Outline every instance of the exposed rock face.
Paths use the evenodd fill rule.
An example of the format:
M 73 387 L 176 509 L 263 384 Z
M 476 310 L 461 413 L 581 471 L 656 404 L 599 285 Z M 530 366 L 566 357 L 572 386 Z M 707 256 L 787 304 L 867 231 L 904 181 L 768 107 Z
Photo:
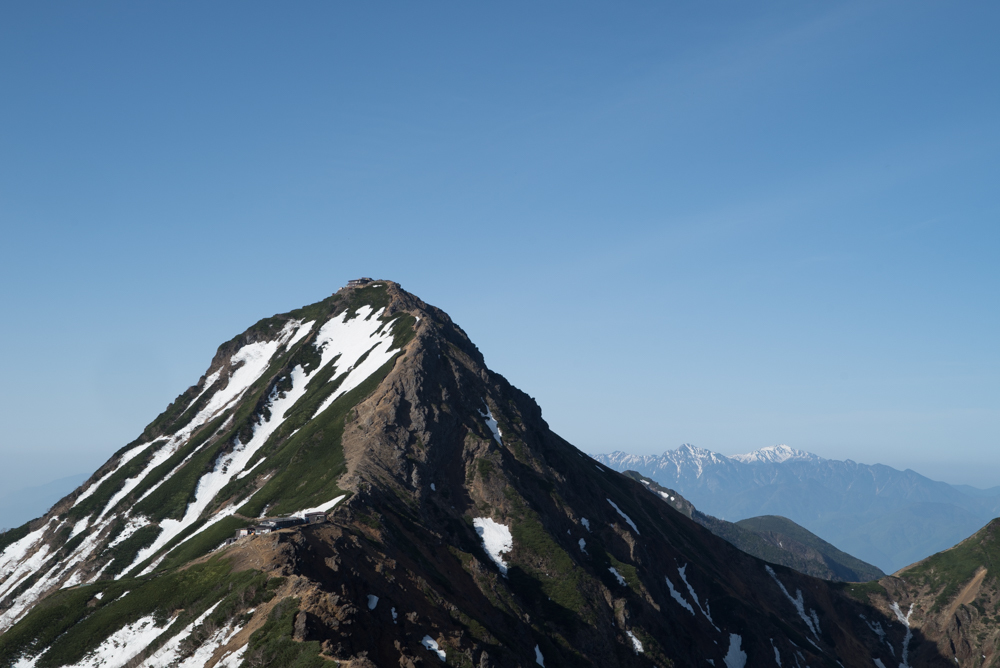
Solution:
M 838 586 L 750 557 L 649 493 L 643 484 L 603 467 L 550 431 L 536 402 L 487 368 L 480 352 L 448 316 L 387 281 L 375 281 L 295 312 L 265 320 L 222 347 L 205 377 L 49 515 L 7 538 L 1 555 L 6 632 L 0 638 L 0 665 L 81 665 L 107 657 L 104 665 L 321 666 L 333 659 L 347 666 L 645 666 L 844 665 L 896 665 L 904 640 L 929 665 L 949 665 L 884 611 L 850 597 Z M 242 538 L 229 546 L 221 541 L 264 515 L 300 512 L 330 507 L 329 521 Z

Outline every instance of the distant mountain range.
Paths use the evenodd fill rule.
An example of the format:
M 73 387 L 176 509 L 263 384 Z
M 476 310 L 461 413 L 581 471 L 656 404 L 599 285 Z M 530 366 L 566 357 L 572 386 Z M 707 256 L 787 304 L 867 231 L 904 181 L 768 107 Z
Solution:
M 885 577 L 885 573 L 876 567 L 845 553 L 789 519 L 778 516 L 765 516 L 750 518 L 734 523 L 708 515 L 696 509 L 693 504 L 680 494 L 634 471 L 624 471 L 625 475 L 644 484 L 648 490 L 675 509 L 743 551 L 771 563 L 783 565 L 808 575 L 838 582 L 868 582 Z
M 661 455 L 632 455 L 621 451 L 593 456 L 596 460 L 617 471 L 633 470 L 685 495 L 700 511 L 732 522 L 763 515 L 778 515 L 788 518 L 845 551 L 890 573 L 953 545 L 982 528 L 1000 513 L 1000 488 L 981 490 L 934 481 L 911 470 L 901 471 L 881 464 L 869 465 L 847 460 L 831 460 L 783 445 L 767 447 L 747 454 L 727 456 L 687 444 Z

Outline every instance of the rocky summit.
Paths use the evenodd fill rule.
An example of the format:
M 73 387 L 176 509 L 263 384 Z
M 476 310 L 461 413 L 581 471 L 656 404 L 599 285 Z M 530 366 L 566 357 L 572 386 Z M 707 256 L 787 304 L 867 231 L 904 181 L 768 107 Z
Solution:
M 748 555 L 687 517 L 641 482 L 619 474 L 590 458 L 549 429 L 536 402 L 487 367 L 479 350 L 448 316 L 389 281 L 361 279 L 317 304 L 265 319 L 221 346 L 204 376 L 47 515 L 0 536 L 0 666 L 148 666 L 404 667 L 625 666 L 796 666 L 897 666 L 919 656 L 923 666 L 953 665 L 953 658 L 896 612 L 908 603 L 909 589 L 827 582 Z

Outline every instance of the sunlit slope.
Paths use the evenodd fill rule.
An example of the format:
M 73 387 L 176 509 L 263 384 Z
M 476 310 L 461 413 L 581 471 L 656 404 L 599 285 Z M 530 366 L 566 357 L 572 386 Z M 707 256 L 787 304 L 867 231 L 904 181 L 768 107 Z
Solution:
M 337 447 L 344 420 L 353 405 L 383 378 L 413 334 L 414 317 L 403 311 L 386 314 L 388 299 L 385 284 L 336 295 L 316 305 L 263 320 L 221 347 L 204 377 L 147 427 L 140 438 L 123 448 L 89 480 L 42 519 L 4 534 L 0 559 L 0 629 L 8 627 L 34 601 L 47 592 L 85 582 L 149 573 L 164 563 L 177 564 L 206 551 L 263 513 L 293 513 L 326 506 L 345 493 L 337 485 L 337 477 L 344 471 L 343 452 Z
M 549 429 L 536 402 L 488 368 L 479 350 L 446 314 L 388 282 L 375 282 L 298 311 L 268 319 L 224 346 L 202 380 L 52 513 L 13 535 L 3 551 L 6 629 L 0 637 L 0 666 L 47 668 L 59 666 L 352 666 L 602 666 L 871 666 L 875 658 L 889 667 L 902 649 L 917 651 L 922 639 L 839 585 L 766 563 L 737 549 L 686 516 L 682 507 L 588 457 Z M 260 516 L 330 508 L 325 521 L 224 541 L 238 527 L 256 523 Z M 949 664 L 931 657 L 924 665 Z

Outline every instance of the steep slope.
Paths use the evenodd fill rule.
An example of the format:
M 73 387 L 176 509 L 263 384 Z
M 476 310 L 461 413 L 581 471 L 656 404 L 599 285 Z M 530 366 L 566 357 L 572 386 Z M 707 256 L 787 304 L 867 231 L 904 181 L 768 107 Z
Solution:
M 911 665 L 919 665 L 930 656 L 951 658 L 956 665 L 981 667 L 1000 665 L 1000 584 L 996 565 L 1000 565 L 1000 518 L 961 543 L 861 589 L 868 601 L 886 613 L 908 621 L 909 626 L 926 637 L 926 642 L 910 654 Z
M 730 457 L 685 444 L 660 456 L 640 456 L 619 452 L 594 457 L 616 471 L 634 470 L 682 493 L 704 512 L 731 521 L 764 515 L 784 516 L 868 563 L 890 572 L 948 547 L 975 532 L 1000 513 L 1000 496 L 985 489 L 974 495 L 965 489 L 929 479 L 910 470 L 900 471 L 887 466 L 824 459 L 786 446 L 772 446 L 744 455 Z
M 624 475 L 640 482 L 651 492 L 675 509 L 741 550 L 770 563 L 782 565 L 811 576 L 833 581 L 865 582 L 886 576 L 879 569 L 839 550 L 787 518 L 772 516 L 753 518 L 734 523 L 719 519 L 701 512 L 678 492 L 665 487 L 634 471 L 624 471 Z
M 874 657 L 885 663 L 922 641 L 840 587 L 746 555 L 650 494 L 644 485 L 601 466 L 549 430 L 536 403 L 486 367 L 481 354 L 449 317 L 385 280 L 343 290 L 322 303 L 265 320 L 221 348 L 205 377 L 47 516 L 4 536 L 0 561 L 3 633 L 0 637 L 0 666 L 323 666 L 333 661 L 346 666 L 701 666 L 870 666 Z M 222 542 L 261 515 L 299 514 L 328 508 L 328 521 Z M 930 653 L 926 665 L 946 665 Z

